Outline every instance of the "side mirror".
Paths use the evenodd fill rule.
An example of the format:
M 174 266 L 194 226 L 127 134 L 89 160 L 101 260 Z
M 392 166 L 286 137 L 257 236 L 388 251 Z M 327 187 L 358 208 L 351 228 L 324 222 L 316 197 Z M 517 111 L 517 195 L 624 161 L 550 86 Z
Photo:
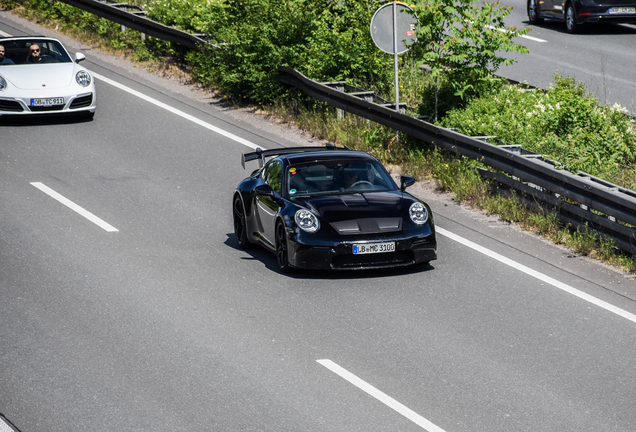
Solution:
M 260 195 L 274 197 L 274 191 L 269 185 L 265 184 L 254 187 L 255 188 L 255 192 Z
M 402 192 L 405 191 L 406 188 L 413 185 L 415 183 L 415 179 L 413 177 L 409 176 L 401 176 L 400 181 L 401 179 L 401 184 L 400 188 Z
M 75 55 L 75 62 L 78 63 L 86 59 L 85 55 L 82 53 L 77 52 Z

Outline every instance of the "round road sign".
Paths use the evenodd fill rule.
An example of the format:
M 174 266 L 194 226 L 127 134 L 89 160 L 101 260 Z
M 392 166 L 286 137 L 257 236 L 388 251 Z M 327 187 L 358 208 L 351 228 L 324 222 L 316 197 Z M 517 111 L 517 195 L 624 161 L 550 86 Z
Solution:
M 371 35 L 374 42 L 380 50 L 390 54 L 399 54 L 406 52 L 408 50 L 407 43 L 411 44 L 415 41 L 417 21 L 415 16 L 406 12 L 406 10 L 412 10 L 408 5 L 398 2 L 394 2 L 385 4 L 376 11 L 371 21 Z M 397 34 L 397 53 L 394 47 L 394 34 Z M 394 32 L 394 5 L 396 13 L 395 22 L 396 24 Z

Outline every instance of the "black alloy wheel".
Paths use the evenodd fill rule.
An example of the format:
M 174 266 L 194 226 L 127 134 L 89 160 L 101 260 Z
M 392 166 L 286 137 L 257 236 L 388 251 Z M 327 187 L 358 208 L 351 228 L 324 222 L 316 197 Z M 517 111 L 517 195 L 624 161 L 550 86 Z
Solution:
M 539 24 L 543 22 L 543 18 L 540 18 L 539 7 L 538 0 L 528 0 L 527 7 L 527 13 L 529 18 L 529 22 L 532 24 Z
M 279 221 L 276 226 L 276 256 L 279 267 L 282 273 L 287 273 L 291 272 L 291 268 L 289 264 L 287 243 L 286 236 L 286 230 L 284 224 Z
M 247 237 L 247 230 L 245 212 L 244 206 L 239 196 L 238 195 L 234 197 L 233 210 L 234 232 L 238 242 L 241 249 L 248 249 L 251 245 Z
M 572 34 L 577 33 L 580 29 L 580 25 L 576 23 L 576 13 L 574 8 L 572 2 L 568 2 L 566 9 L 566 26 L 568 33 Z

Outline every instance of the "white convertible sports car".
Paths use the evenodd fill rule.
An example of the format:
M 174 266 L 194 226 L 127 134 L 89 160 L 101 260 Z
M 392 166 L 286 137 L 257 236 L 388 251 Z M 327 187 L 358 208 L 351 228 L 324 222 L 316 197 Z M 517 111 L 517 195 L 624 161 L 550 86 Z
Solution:
M 67 114 L 75 114 L 87 118 L 92 118 L 96 108 L 96 97 L 94 80 L 90 72 L 79 64 L 86 57 L 81 53 L 76 53 L 74 61 L 62 44 L 57 39 L 35 36 L 21 37 L 0 38 L 0 115 Z

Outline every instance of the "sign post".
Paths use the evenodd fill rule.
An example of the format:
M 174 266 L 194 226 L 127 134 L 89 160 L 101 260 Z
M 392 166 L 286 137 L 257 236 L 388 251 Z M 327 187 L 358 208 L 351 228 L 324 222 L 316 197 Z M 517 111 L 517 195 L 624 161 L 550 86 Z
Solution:
M 389 54 L 394 54 L 395 94 L 395 108 L 400 113 L 399 102 L 398 55 L 408 50 L 408 44 L 412 44 L 416 39 L 416 31 L 417 21 L 413 15 L 405 12 L 407 10 L 413 10 L 407 5 L 400 2 L 393 2 L 380 7 L 375 13 L 371 21 L 371 35 L 374 42 L 379 49 Z

